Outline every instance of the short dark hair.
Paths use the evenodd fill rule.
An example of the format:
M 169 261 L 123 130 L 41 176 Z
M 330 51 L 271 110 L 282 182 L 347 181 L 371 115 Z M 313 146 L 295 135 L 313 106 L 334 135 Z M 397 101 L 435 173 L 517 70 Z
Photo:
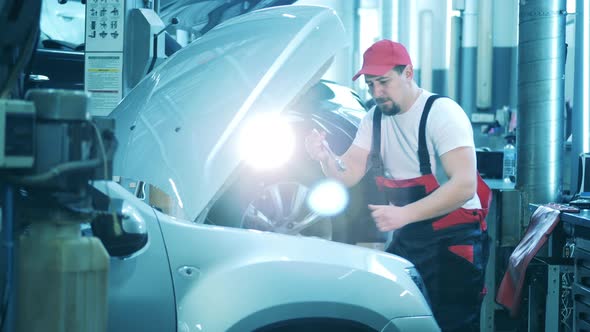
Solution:
M 407 65 L 398 65 L 392 68 L 392 70 L 393 70 L 399 74 L 402 74 Z

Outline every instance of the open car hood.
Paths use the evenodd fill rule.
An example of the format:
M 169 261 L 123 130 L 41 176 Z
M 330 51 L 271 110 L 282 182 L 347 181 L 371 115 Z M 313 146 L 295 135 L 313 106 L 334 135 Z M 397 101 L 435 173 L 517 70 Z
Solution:
M 160 3 L 160 16 L 164 22 L 170 22 L 172 18 L 178 19 L 178 25 L 186 30 L 190 31 L 199 37 L 220 23 L 230 18 L 253 11 L 274 6 L 289 5 L 297 0 L 162 0 Z
M 142 181 L 154 185 L 174 198 L 187 219 L 194 220 L 212 199 L 240 163 L 239 139 L 240 129 L 253 115 L 281 112 L 301 93 L 318 80 L 328 67 L 333 57 L 347 42 L 341 21 L 331 9 L 313 6 L 281 6 L 248 13 L 226 21 L 175 54 L 140 82 L 110 115 L 116 122 L 119 145 L 114 163 L 114 175 Z
M 198 37 L 209 31 L 215 26 L 233 17 L 257 10 L 274 6 L 289 5 L 297 0 L 161 0 L 158 13 L 161 19 L 168 24 L 175 17 L 178 21 L 177 27 L 192 33 L 194 37 Z M 44 0 L 42 6 L 42 12 L 40 20 L 41 36 L 43 48 L 73 50 L 84 50 L 85 12 L 85 5 L 79 0 L 73 0 L 61 2 L 54 0 Z M 45 42 L 46 39 L 53 42 Z

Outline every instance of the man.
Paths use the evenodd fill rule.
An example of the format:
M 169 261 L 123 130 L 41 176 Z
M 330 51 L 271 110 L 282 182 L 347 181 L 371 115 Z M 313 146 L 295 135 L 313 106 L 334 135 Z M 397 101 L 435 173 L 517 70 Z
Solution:
M 491 192 L 477 173 L 472 127 L 468 118 L 460 106 L 449 98 L 439 98 L 415 84 L 412 62 L 404 46 L 388 40 L 381 40 L 366 50 L 362 69 L 352 79 L 363 75 L 376 104 L 362 120 L 353 145 L 340 157 L 347 169 L 339 168 L 323 144 L 325 133 L 313 132 L 306 138 L 306 147 L 311 157 L 319 161 L 325 174 L 351 186 L 357 183 L 367 171 L 374 176 L 378 186 L 386 193 L 390 205 L 368 205 L 372 216 L 379 230 L 385 232 L 395 230 L 391 244 L 387 251 L 402 256 L 414 263 L 424 279 L 433 312 L 443 331 L 479 331 L 479 314 L 484 291 L 484 270 L 487 259 L 487 237 L 484 219 L 490 202 Z M 439 162 L 445 175 L 444 184 L 440 185 L 435 176 Z

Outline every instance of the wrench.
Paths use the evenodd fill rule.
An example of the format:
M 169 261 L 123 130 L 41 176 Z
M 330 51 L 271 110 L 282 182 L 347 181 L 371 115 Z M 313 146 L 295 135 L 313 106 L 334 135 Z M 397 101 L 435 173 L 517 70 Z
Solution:
M 334 160 L 336 164 L 338 172 L 343 172 L 347 169 L 345 164 L 344 163 L 333 151 L 330 147 L 328 143 L 325 139 L 323 139 L 322 144 L 327 151 Z M 315 129 L 313 129 L 315 132 L 319 134 L 319 132 Z

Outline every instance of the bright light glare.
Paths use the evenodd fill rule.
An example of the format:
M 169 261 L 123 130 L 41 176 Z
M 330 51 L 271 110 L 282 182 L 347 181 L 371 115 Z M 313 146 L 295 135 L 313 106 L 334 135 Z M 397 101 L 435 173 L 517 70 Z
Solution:
M 582 14 L 583 22 L 583 37 L 584 35 L 582 57 L 583 61 L 582 68 L 582 89 L 579 90 L 583 93 L 586 93 L 590 87 L 590 63 L 589 59 L 590 55 L 590 47 L 588 39 L 590 32 L 590 4 L 586 3 L 583 3 L 583 16 Z M 589 103 L 588 96 L 580 98 L 582 99 L 582 115 L 583 119 L 582 126 L 583 127 L 582 134 L 582 142 L 583 148 L 582 152 L 590 151 L 590 138 L 588 134 L 590 130 L 589 125 L 590 121 L 589 116 Z
M 240 148 L 242 159 L 255 168 L 261 170 L 265 170 L 278 167 L 287 162 L 292 155 L 295 149 L 295 135 L 292 129 L 288 123 L 277 115 L 262 115 L 250 121 L 245 127 L 241 134 Z
M 342 212 L 348 204 L 349 199 L 348 192 L 342 184 L 333 180 L 326 180 L 318 184 L 312 188 L 308 196 L 307 201 L 309 208 L 316 213 L 323 216 L 333 216 Z

